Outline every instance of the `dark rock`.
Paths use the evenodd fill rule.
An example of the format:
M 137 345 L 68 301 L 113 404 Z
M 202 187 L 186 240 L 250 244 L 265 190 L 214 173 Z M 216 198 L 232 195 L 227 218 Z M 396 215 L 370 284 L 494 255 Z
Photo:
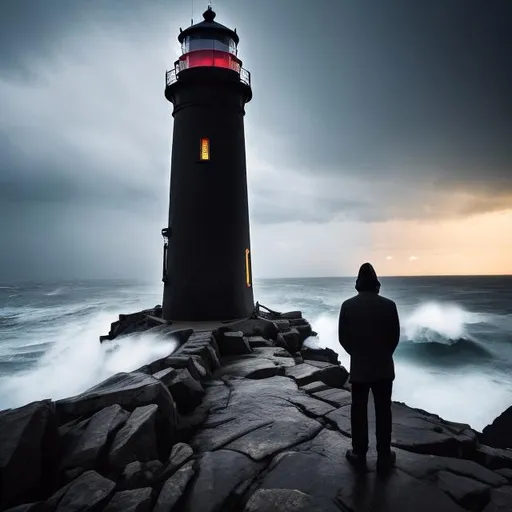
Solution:
M 306 361 L 310 360 L 325 361 L 335 365 L 339 365 L 338 354 L 331 349 L 327 348 L 319 349 L 314 349 L 307 347 L 303 347 L 301 351 L 304 360 Z
M 275 343 L 276 347 L 280 347 L 290 353 L 289 348 L 282 334 L 280 333 L 279 333 L 276 338 Z
M 325 510 L 324 508 L 320 509 L 314 505 L 314 499 L 309 495 L 299 491 L 291 489 L 258 489 L 251 497 L 246 506 L 243 512 L 321 512 Z M 332 510 L 337 512 L 339 509 L 333 506 Z
M 246 456 L 231 450 L 221 450 L 214 452 L 207 452 L 198 460 L 198 474 L 187 494 L 183 509 L 187 512 L 213 512 L 226 509 L 222 506 L 234 489 L 241 483 L 254 478 L 263 467 L 259 464 L 254 462 Z
M 495 448 L 490 447 L 483 445 L 481 445 L 476 448 L 474 460 L 480 464 L 490 469 L 494 470 L 502 468 L 512 468 L 512 450 Z
M 512 469 L 508 468 L 502 468 L 504 469 L 499 469 L 495 470 L 495 472 L 507 479 L 509 482 L 512 481 Z
M 446 421 L 437 416 L 418 409 L 412 409 L 401 403 L 393 402 L 392 406 L 393 422 L 392 445 L 399 448 L 418 453 L 458 457 L 465 456 L 472 456 L 476 446 L 476 434 L 466 425 Z M 346 435 L 350 435 L 350 405 L 339 408 L 325 417 L 335 423 L 340 431 Z M 370 431 L 374 430 L 375 421 L 373 403 L 370 403 L 368 418 L 369 416 Z
M 315 393 L 321 391 L 332 389 L 322 381 L 315 381 L 300 387 L 302 388 L 301 389 L 309 394 Z
M 56 401 L 57 411 L 62 423 L 81 416 L 88 416 L 107 406 L 118 404 L 128 411 L 132 411 L 137 407 L 153 404 L 157 404 L 160 411 L 167 420 L 171 429 L 176 425 L 176 409 L 171 395 L 167 388 L 158 380 L 146 374 L 134 372 L 130 373 L 117 373 L 96 386 L 77 396 Z
M 271 360 L 256 357 L 252 358 L 236 359 L 230 362 L 225 363 L 215 374 L 216 379 L 217 378 L 228 376 L 244 377 L 252 379 L 264 379 L 280 374 L 278 373 L 284 374 L 284 369 L 282 369 Z
M 23 407 L 7 410 L 0 412 L 0 509 L 5 509 L 10 507 L 44 498 L 46 493 L 51 492 L 55 489 L 57 476 L 57 460 L 59 448 L 58 430 L 55 415 L 54 404 L 49 400 L 30 403 Z
M 499 489 L 492 489 L 491 494 L 490 503 L 486 506 L 483 512 L 510 512 L 512 509 L 512 486 L 506 486 Z
M 498 487 L 506 484 L 507 480 L 495 472 L 487 469 L 472 461 L 458 458 L 418 454 L 403 450 L 396 449 L 397 455 L 396 465 L 399 470 L 403 471 L 416 478 L 421 479 L 431 479 L 440 471 L 448 471 L 457 475 L 464 476 L 483 483 L 492 487 Z
M 155 506 L 153 512 L 175 512 L 183 510 L 182 506 L 178 509 L 176 506 L 180 500 L 189 482 L 195 473 L 193 462 L 188 462 L 180 469 L 173 474 L 164 484 L 159 495 Z
M 273 353 L 275 357 L 286 357 L 291 358 L 292 356 L 288 350 L 284 349 L 279 349 L 281 350 L 277 350 Z
M 213 373 L 216 369 L 220 367 L 220 362 L 217 353 L 208 341 L 203 341 L 191 342 L 189 341 L 177 350 L 175 354 L 183 356 L 190 356 L 194 355 L 199 356 L 208 372 Z
M 151 375 L 155 378 L 159 380 L 168 388 L 173 379 L 177 374 L 177 371 L 173 368 L 169 367 L 159 371 Z
M 348 390 L 334 388 L 330 388 L 325 390 L 319 391 L 312 394 L 313 397 L 320 399 L 339 408 L 340 407 L 351 404 L 351 394 Z
M 239 331 L 233 332 L 227 331 L 218 336 L 217 340 L 221 357 L 227 356 L 249 354 L 253 352 L 247 338 L 243 336 L 243 332 Z
M 274 343 L 271 341 L 266 339 L 261 336 L 252 336 L 247 338 L 247 340 L 251 349 L 259 347 L 274 347 Z
M 337 408 L 334 406 L 329 404 L 324 401 L 316 399 L 306 394 L 298 394 L 290 398 L 291 403 L 298 406 L 300 410 L 304 412 L 308 416 L 313 416 L 318 417 L 323 416 L 335 410 Z
M 263 380 L 233 379 L 228 380 L 231 391 L 226 407 L 212 409 L 201 430 L 195 435 L 190 444 L 199 452 L 215 450 L 224 447 L 245 453 L 257 461 L 275 452 L 304 441 L 315 435 L 323 427 L 320 423 L 307 417 L 301 410 L 306 410 L 305 406 L 301 408 L 298 404 L 308 398 L 299 390 L 293 381 L 284 377 L 274 377 Z
M 289 323 L 290 326 L 293 327 L 300 326 L 309 325 L 309 323 L 306 319 L 302 318 L 298 318 L 294 319 L 288 319 Z
M 290 320 L 294 319 L 298 319 L 302 318 L 302 312 L 300 311 L 291 311 L 289 312 L 281 313 L 280 316 L 281 319 L 286 319 Z
M 109 465 L 114 468 L 120 468 L 125 466 L 131 462 L 138 461 L 143 462 L 153 460 L 158 458 L 158 453 L 155 424 L 158 409 L 157 405 L 153 404 L 137 408 L 131 415 L 124 426 L 116 435 L 112 444 L 108 457 Z
M 192 376 L 198 381 L 202 381 L 211 377 L 211 375 L 203 364 L 201 358 L 198 356 L 174 356 L 174 355 L 166 359 L 169 365 L 169 366 L 178 369 L 187 369 Z
M 259 461 L 277 452 L 309 439 L 318 433 L 323 426 L 317 421 L 306 417 L 295 409 L 285 410 L 284 408 L 279 416 L 273 416 L 273 421 L 269 424 L 257 428 L 228 444 L 226 448 L 248 455 L 253 460 Z
M 490 486 L 466 477 L 454 474 L 448 471 L 441 471 L 437 473 L 437 486 L 446 493 L 456 502 L 464 508 L 470 510 L 477 512 L 481 510 L 489 502 L 490 496 Z
M 297 329 L 293 328 L 288 331 L 282 334 L 283 337 L 290 352 L 293 353 L 300 351 L 302 344 L 302 339 Z
M 162 471 L 163 465 L 159 460 L 153 460 L 148 462 L 143 463 L 136 461 L 129 463 L 124 469 L 118 483 L 118 489 L 123 490 L 127 490 L 148 487 L 152 487 L 159 477 Z
M 45 512 L 44 502 L 34 502 L 36 503 L 32 503 L 19 505 L 13 508 L 10 508 L 4 512 Z
M 79 467 L 75 467 L 75 468 L 68 469 L 63 471 L 61 475 L 61 480 L 60 485 L 64 485 L 76 479 L 77 478 L 86 471 L 84 468 Z
M 63 456 L 62 468 L 72 468 L 79 467 L 85 470 L 95 468 L 100 456 L 106 445 L 117 431 L 125 423 L 129 416 L 129 413 L 125 411 L 118 405 L 114 404 L 99 411 L 88 421 L 85 429 L 81 437 L 72 450 Z
M 164 467 L 158 476 L 159 481 L 162 480 L 166 480 L 178 469 L 193 456 L 193 452 L 192 448 L 188 445 L 184 443 L 178 443 L 173 446 L 169 459 Z
M 399 471 L 393 472 L 384 479 L 378 477 L 375 472 L 368 473 L 363 478 L 345 461 L 339 462 L 315 453 L 302 452 L 284 454 L 263 479 L 260 489 L 292 489 L 311 496 L 314 504 L 319 510 L 332 511 L 344 510 L 357 511 L 369 510 L 387 512 L 396 511 L 435 512 L 459 512 L 463 510 L 433 484 L 419 481 Z
M 348 373 L 343 367 L 335 365 L 330 365 L 324 368 L 318 368 L 308 363 L 303 363 L 287 369 L 285 374 L 296 381 L 299 386 L 303 386 L 309 383 L 320 380 L 331 387 L 342 388 L 348 377 Z
M 102 510 L 112 496 L 116 484 L 112 481 L 104 477 L 92 470 L 82 473 L 78 478 L 55 493 L 46 503 L 46 508 L 50 510 L 56 509 L 58 512 L 83 511 Z
M 230 329 L 244 332 L 244 336 L 260 336 L 275 341 L 279 331 L 275 324 L 270 320 L 262 318 L 258 318 L 256 319 L 249 319 L 243 320 L 230 324 Z
M 190 413 L 185 415 L 179 415 L 178 421 L 176 441 L 184 442 L 191 438 L 195 433 L 203 424 L 208 416 L 209 409 L 207 405 L 201 404 Z
M 481 443 L 496 448 L 512 448 L 512 405 L 502 413 L 489 425 L 484 428 L 480 439 Z
M 275 325 L 279 332 L 280 333 L 284 333 L 290 330 L 290 324 L 288 320 L 284 319 L 275 319 L 277 320 L 273 320 L 274 325 Z
M 120 491 L 115 494 L 105 509 L 105 512 L 150 512 L 152 501 L 152 489 L 149 487 L 145 488 Z
M 193 378 L 187 369 L 176 370 L 174 377 L 167 382 L 168 387 L 177 406 L 178 411 L 182 414 L 186 414 L 190 412 L 200 404 L 205 393 L 204 389 L 200 382 Z
M 297 330 L 300 336 L 300 342 L 301 348 L 303 343 L 303 342 L 312 335 L 312 329 L 311 325 L 308 323 L 305 325 L 297 325 L 293 328 Z

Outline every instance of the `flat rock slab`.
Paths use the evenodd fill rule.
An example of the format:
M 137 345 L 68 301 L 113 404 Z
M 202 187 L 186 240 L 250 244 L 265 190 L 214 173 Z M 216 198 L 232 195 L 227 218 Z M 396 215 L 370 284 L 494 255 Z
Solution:
M 223 504 L 238 485 L 251 480 L 263 469 L 262 465 L 255 462 L 246 456 L 231 450 L 220 450 L 215 452 L 204 453 L 198 461 L 198 474 L 188 491 L 182 510 L 186 512 L 214 512 L 223 509 Z
M 393 420 L 392 445 L 399 448 L 418 453 L 432 454 L 444 456 L 460 456 L 467 452 L 471 454 L 476 444 L 476 433 L 466 425 L 448 422 L 436 416 L 417 409 L 412 409 L 401 403 L 393 402 L 392 407 Z M 346 405 L 327 415 L 328 419 L 334 422 L 342 433 L 351 436 L 350 406 Z M 368 416 L 370 432 L 374 430 L 375 426 L 373 403 L 370 399 Z
M 158 458 L 158 452 L 156 434 L 156 417 L 158 409 L 157 405 L 154 404 L 137 408 L 131 415 L 124 426 L 119 431 L 115 437 L 108 456 L 109 465 L 114 468 L 121 468 L 134 461 L 147 462 Z
M 448 471 L 457 475 L 464 476 L 493 487 L 497 487 L 506 485 L 507 479 L 501 475 L 482 466 L 473 461 L 469 460 L 438 456 L 418 454 L 402 450 L 397 450 L 397 459 L 396 464 L 397 468 L 405 472 L 418 479 L 430 479 L 435 478 L 435 474 L 441 471 Z
M 191 446 L 199 452 L 215 450 L 224 447 L 239 451 L 257 460 L 267 457 L 274 452 L 305 441 L 316 434 L 323 425 L 303 413 L 300 406 L 295 404 L 294 399 L 298 404 L 310 398 L 299 390 L 293 380 L 283 377 L 274 377 L 265 380 L 231 379 L 225 382 L 230 389 L 230 396 L 226 407 L 211 410 L 202 430 L 191 440 Z M 318 407 L 323 407 L 319 400 Z
M 290 402 L 299 407 L 300 411 L 305 411 L 305 415 L 319 417 L 324 416 L 330 412 L 336 410 L 336 407 L 332 405 L 321 400 L 315 398 L 306 394 L 302 396 L 298 394 L 290 398 Z
M 188 462 L 180 469 L 173 474 L 164 484 L 159 495 L 155 506 L 152 512 L 169 512 L 178 511 L 177 505 L 186 489 L 188 484 L 194 475 L 195 473 L 193 462 Z
M 324 390 L 318 391 L 313 393 L 312 396 L 335 406 L 339 408 L 340 407 L 351 404 L 351 393 L 345 389 L 329 388 Z
M 151 508 L 151 501 L 152 489 L 149 487 L 139 489 L 120 491 L 115 494 L 109 504 L 104 508 L 105 512 L 148 512 Z
M 443 490 L 449 496 L 462 507 L 469 510 L 481 510 L 488 502 L 490 498 L 490 486 L 467 477 L 458 475 L 447 471 L 441 471 L 437 473 L 437 479 L 436 483 L 439 489 Z
M 244 377 L 246 378 L 259 379 L 272 377 L 279 374 L 279 373 L 284 374 L 284 369 L 282 369 L 272 361 L 270 360 L 259 358 L 246 358 L 224 363 L 220 369 L 216 371 L 214 376 L 217 378 L 228 376 Z
M 59 512 L 101 510 L 107 504 L 114 492 L 116 484 L 112 481 L 91 470 L 84 473 L 53 496 L 47 503 L 50 509 L 53 510 L 53 504 L 57 504 L 56 509 Z
M 318 499 L 300 491 L 292 489 L 258 489 L 251 497 L 246 506 L 243 512 L 339 512 L 340 509 L 334 504 L 321 503 Z
M 321 381 L 330 386 L 341 388 L 345 383 L 348 377 L 348 373 L 343 367 L 326 363 L 326 366 L 320 367 L 307 363 L 302 363 L 286 369 L 286 376 L 293 378 L 300 387 L 315 381 Z M 319 363 L 313 361 L 310 363 Z
M 332 389 L 322 381 L 315 381 L 308 384 L 301 386 L 301 389 L 306 392 L 310 394 L 312 394 L 321 391 Z
M 336 510 L 332 506 L 335 502 L 341 510 L 383 512 L 408 511 L 422 512 L 426 511 L 459 512 L 463 510 L 446 495 L 432 484 L 419 481 L 399 471 L 392 473 L 387 480 L 382 480 L 373 472 L 362 474 L 356 471 L 346 462 L 338 462 L 315 453 L 298 453 L 290 452 L 283 454 L 262 481 L 260 489 L 292 489 L 315 498 L 315 505 L 322 510 Z
M 152 404 L 157 404 L 161 412 L 168 420 L 172 428 L 176 425 L 176 408 L 171 395 L 167 388 L 158 380 L 149 375 L 142 373 L 134 372 L 130 373 L 120 373 L 116 374 L 94 387 L 77 396 L 56 401 L 57 412 L 62 423 L 78 417 L 87 417 L 102 409 L 116 403 L 128 411 L 133 411 L 136 407 Z
M 480 464 L 490 469 L 496 470 L 497 469 L 508 468 L 512 469 L 512 450 L 506 449 L 493 448 L 485 445 L 481 445 L 477 447 L 474 459 Z
M 491 494 L 490 503 L 486 506 L 483 512 L 510 512 L 512 509 L 512 486 L 506 486 L 499 489 L 492 489 Z
M 87 425 L 80 438 L 72 450 L 63 457 L 62 467 L 67 468 L 80 467 L 86 470 L 95 468 L 101 453 L 118 429 L 122 427 L 129 417 L 131 415 L 122 409 L 120 405 L 115 404 L 98 411 L 87 423 Z
M 0 412 L 0 509 L 4 509 L 39 499 L 47 492 L 53 490 L 57 474 L 56 448 L 58 440 L 58 432 L 54 404 L 48 400 L 31 403 L 23 407 Z
M 318 421 L 304 417 L 304 415 L 296 410 L 291 409 L 289 410 L 283 410 L 281 416 L 274 417 L 272 422 L 252 431 L 230 443 L 225 448 L 234 450 L 249 456 L 252 460 L 259 461 L 279 451 L 311 438 L 321 430 L 322 426 Z

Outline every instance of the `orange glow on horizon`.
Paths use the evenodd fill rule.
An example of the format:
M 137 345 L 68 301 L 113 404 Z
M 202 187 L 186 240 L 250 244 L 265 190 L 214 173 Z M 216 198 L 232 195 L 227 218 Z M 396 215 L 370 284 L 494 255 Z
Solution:
M 501 275 L 512 274 L 512 209 L 499 212 L 480 214 L 460 219 L 429 221 L 391 221 L 372 224 L 372 249 L 368 257 L 374 262 L 377 272 L 382 275 Z

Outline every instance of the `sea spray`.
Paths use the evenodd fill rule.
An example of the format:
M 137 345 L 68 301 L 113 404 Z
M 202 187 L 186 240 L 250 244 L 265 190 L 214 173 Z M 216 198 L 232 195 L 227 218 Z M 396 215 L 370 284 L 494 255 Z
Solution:
M 171 354 L 177 347 L 177 340 L 146 333 L 136 334 L 111 342 L 100 344 L 98 340 L 98 333 L 107 327 L 113 316 L 107 313 L 99 313 L 77 322 L 69 323 L 60 328 L 52 344 L 35 365 L 10 377 L 1 377 L 0 382 L 0 409 L 19 406 L 28 402 L 45 398 L 57 399 L 78 394 L 113 374 L 123 371 L 131 371 L 150 362 Z

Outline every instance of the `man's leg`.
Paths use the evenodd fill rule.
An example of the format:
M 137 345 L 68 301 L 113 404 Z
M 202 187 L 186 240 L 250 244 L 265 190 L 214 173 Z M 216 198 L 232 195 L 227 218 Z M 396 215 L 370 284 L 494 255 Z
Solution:
M 376 430 L 376 439 L 378 458 L 384 462 L 393 462 L 394 454 L 391 450 L 392 416 L 391 410 L 392 380 L 382 380 L 371 384 L 371 387 L 374 399 L 375 408 Z
M 352 391 L 351 416 L 351 428 L 353 452 L 358 456 L 365 456 L 368 449 L 368 399 L 370 386 L 366 383 L 352 383 L 351 386 Z

